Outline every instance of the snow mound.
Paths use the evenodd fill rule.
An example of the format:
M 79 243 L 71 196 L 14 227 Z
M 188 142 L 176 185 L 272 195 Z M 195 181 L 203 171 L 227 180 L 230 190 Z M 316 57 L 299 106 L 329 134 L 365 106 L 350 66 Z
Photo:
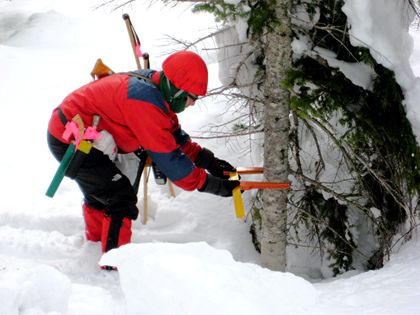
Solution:
M 203 242 L 183 244 L 159 243 L 130 244 L 108 252 L 100 259 L 100 264 L 117 266 L 119 271 L 122 290 L 126 298 L 128 314 L 151 314 L 150 310 L 159 315 L 170 314 L 242 314 L 273 314 L 273 310 L 278 310 L 285 314 L 303 314 L 308 312 L 312 307 L 317 297 L 316 289 L 308 282 L 289 273 L 274 272 L 253 264 L 236 262 L 228 251 L 215 249 Z
M 40 265 L 34 264 L 32 268 L 21 268 L 24 266 L 8 267 L 3 267 L 3 271 L 8 271 L 0 273 L 0 299 L 3 303 L 0 303 L 0 314 L 6 314 L 10 315 L 19 314 L 46 314 L 52 312 L 59 314 L 65 313 L 68 307 L 69 295 L 71 291 L 71 282 L 69 278 L 52 267 L 45 265 Z

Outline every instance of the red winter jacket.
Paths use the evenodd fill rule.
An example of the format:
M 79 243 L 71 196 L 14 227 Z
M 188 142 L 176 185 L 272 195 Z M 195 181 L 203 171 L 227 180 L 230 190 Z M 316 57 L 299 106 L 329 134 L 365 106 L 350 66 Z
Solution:
M 127 74 L 115 74 L 90 83 L 78 89 L 67 96 L 59 107 L 69 121 L 78 113 L 86 126 L 91 126 L 93 115 L 98 114 L 101 118 L 97 131 L 106 130 L 113 136 L 119 149 L 127 153 L 132 152 L 140 148 L 144 148 L 166 176 L 178 186 L 186 190 L 194 190 L 203 186 L 207 176 L 204 170 L 196 167 L 193 162 L 202 148 L 196 143 L 192 142 L 189 136 L 180 127 L 177 115 L 170 110 L 169 106 L 156 86 L 159 80 L 159 72 L 148 70 L 140 70 L 141 74 L 152 79 L 153 83 Z M 67 143 L 62 137 L 64 127 L 55 108 L 49 123 L 48 129 L 49 133 L 62 142 Z

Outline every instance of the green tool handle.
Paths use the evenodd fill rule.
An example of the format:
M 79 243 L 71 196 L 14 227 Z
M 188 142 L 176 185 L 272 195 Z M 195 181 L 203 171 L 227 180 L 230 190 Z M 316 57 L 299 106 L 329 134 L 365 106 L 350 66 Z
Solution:
M 75 151 L 75 146 L 72 142 L 68 147 L 55 174 L 50 184 L 46 193 L 47 196 L 52 198 L 57 190 L 65 174 L 66 170 L 72 159 L 74 155 Z

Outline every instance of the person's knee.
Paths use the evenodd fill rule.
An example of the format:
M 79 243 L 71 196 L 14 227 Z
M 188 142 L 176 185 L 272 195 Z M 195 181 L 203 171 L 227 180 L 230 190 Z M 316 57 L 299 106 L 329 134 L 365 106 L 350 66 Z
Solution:
M 105 208 L 105 213 L 110 216 L 115 216 L 123 218 L 128 218 L 132 220 L 136 220 L 138 218 L 139 212 L 139 211 L 135 203 L 131 203 L 123 201 L 119 201 L 121 202 L 111 204 Z
M 125 182 L 121 180 L 119 184 L 114 185 L 112 193 L 109 194 L 108 206 L 104 209 L 108 215 L 114 215 L 131 219 L 136 220 L 138 216 L 139 212 L 137 205 L 137 197 L 134 190 L 130 184 L 122 184 Z

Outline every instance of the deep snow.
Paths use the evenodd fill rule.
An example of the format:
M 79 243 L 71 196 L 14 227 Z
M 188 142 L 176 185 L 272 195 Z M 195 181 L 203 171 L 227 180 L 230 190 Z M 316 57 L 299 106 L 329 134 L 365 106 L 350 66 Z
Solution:
M 124 24 L 121 18 L 123 12 L 129 13 L 143 44 L 143 49 L 152 55 L 152 67 L 158 68 L 165 55 L 176 47 L 163 38 L 165 34 L 192 39 L 214 27 L 213 18 L 207 14 L 193 15 L 188 12 L 188 5 L 165 7 L 137 2 L 122 10 L 111 12 L 109 8 L 92 11 L 94 1 L 13 0 L 0 2 L 0 103 L 2 151 L 0 167 L 2 199 L 0 210 L 0 314 L 160 314 L 352 314 L 420 314 L 420 244 L 415 237 L 400 249 L 381 270 L 362 273 L 353 272 L 327 281 L 310 281 L 290 273 L 273 272 L 258 266 L 259 259 L 250 242 L 249 219 L 245 222 L 235 219 L 232 200 L 204 194 L 183 192 L 177 189 L 177 198 L 171 198 L 166 187 L 157 186 L 149 180 L 149 223 L 143 226 L 138 219 L 134 225 L 133 244 L 112 251 L 101 257 L 100 246 L 84 240 L 81 210 L 81 195 L 74 183 L 65 178 L 54 199 L 46 198 L 45 192 L 57 166 L 46 145 L 46 127 L 52 109 L 72 90 L 90 80 L 89 73 L 96 59 L 100 57 L 116 71 L 130 70 L 135 66 Z M 203 99 L 200 104 L 180 115 L 181 125 L 192 135 L 199 135 L 205 126 L 230 120 L 222 99 Z M 260 165 L 261 160 L 253 160 L 247 152 L 246 140 L 202 140 L 197 141 L 213 150 L 217 155 L 241 166 Z M 415 75 L 420 75 L 420 32 L 413 29 L 414 49 L 410 62 Z M 209 64 L 212 87 L 218 84 L 214 50 L 199 50 Z M 117 264 L 119 273 L 99 271 L 99 260 L 105 264 Z M 244 197 L 249 208 L 249 192 Z M 296 266 L 290 265 L 289 270 L 296 271 Z M 384 13 L 390 8 L 384 5 Z

